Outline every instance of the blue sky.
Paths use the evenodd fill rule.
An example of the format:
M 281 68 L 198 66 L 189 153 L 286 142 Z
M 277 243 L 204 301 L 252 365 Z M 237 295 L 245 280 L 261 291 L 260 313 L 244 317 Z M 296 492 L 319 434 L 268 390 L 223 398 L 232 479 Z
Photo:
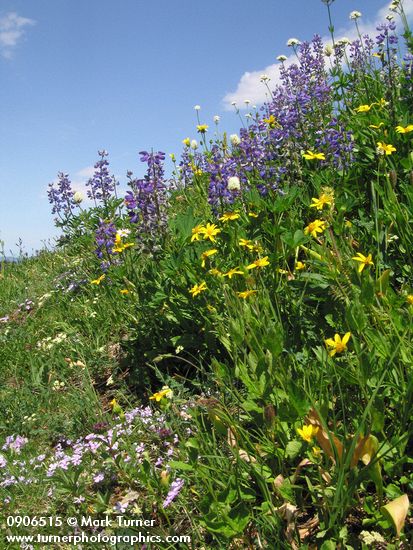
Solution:
M 139 175 L 144 171 L 136 152 L 145 148 L 179 154 L 183 137 L 195 137 L 196 116 L 193 106 L 199 103 L 201 120 L 213 127 L 212 116 L 221 115 L 220 129 L 235 132 L 241 125 L 230 105 L 231 99 L 259 101 L 257 74 L 273 71 L 276 55 L 290 53 L 285 44 L 290 37 L 306 39 L 317 33 L 326 36 L 328 23 L 326 7 L 320 0 L 264 0 L 254 3 L 247 0 L 209 0 L 205 2 L 166 0 L 151 2 L 136 0 L 2 0 L 0 8 L 0 192 L 0 239 L 4 241 L 7 255 L 21 236 L 27 252 L 40 247 L 42 241 L 56 235 L 46 193 L 48 183 L 54 180 L 58 171 L 68 172 L 76 186 L 81 186 L 89 177 L 99 149 L 108 149 L 112 172 L 125 184 L 127 169 Z M 387 3 L 380 0 L 336 0 L 331 7 L 338 36 L 351 34 L 350 10 L 362 11 L 364 24 L 371 28 Z M 404 0 L 411 7 L 413 0 Z

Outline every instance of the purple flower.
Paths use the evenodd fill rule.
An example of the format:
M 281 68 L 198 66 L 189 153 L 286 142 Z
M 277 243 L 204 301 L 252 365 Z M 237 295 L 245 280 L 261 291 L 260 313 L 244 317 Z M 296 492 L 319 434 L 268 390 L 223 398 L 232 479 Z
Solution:
M 96 205 L 99 202 L 103 202 L 104 206 L 107 206 L 109 200 L 114 193 L 116 198 L 116 186 L 119 184 L 113 175 L 111 176 L 108 169 L 109 163 L 106 158 L 108 154 L 106 150 L 102 150 L 97 152 L 100 158 L 94 166 L 95 170 L 93 177 L 89 179 L 85 186 L 88 187 L 87 195 L 89 199 L 93 199 Z
M 58 172 L 58 180 L 57 184 L 53 183 L 49 184 L 48 196 L 49 202 L 52 206 L 52 214 L 57 214 L 60 219 L 59 223 L 64 222 L 73 215 L 73 211 L 78 205 L 74 199 L 74 192 L 72 189 L 68 174 L 64 174 L 63 172 Z
M 99 483 L 104 480 L 104 474 L 101 472 L 100 472 L 96 474 L 95 475 L 93 478 L 94 483 L 98 484 Z
M 162 508 L 167 508 L 177 496 L 178 496 L 182 489 L 185 483 L 183 479 L 179 478 L 178 478 L 172 482 L 170 489 L 162 505 L 164 507 Z

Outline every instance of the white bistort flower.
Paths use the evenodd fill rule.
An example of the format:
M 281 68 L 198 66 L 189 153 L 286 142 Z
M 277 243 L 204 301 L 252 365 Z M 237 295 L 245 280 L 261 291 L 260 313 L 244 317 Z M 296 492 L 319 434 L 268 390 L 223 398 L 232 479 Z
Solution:
M 281 62 L 283 62 L 287 60 L 287 57 L 284 55 L 278 55 L 276 59 Z
M 260 81 L 262 82 L 266 82 L 270 80 L 270 77 L 266 74 L 262 74 L 260 77 Z
M 198 148 L 198 144 L 196 140 L 194 139 L 193 139 L 190 144 L 190 147 L 195 150 L 196 149 Z
M 73 196 L 73 199 L 76 204 L 80 204 L 84 199 L 82 192 L 78 191 L 76 191 Z
M 241 141 L 238 135 L 236 134 L 231 134 L 230 136 L 230 140 L 233 145 L 238 145 L 240 142 Z
M 287 41 L 286 45 L 289 47 L 293 47 L 301 44 L 300 40 L 296 38 L 291 38 Z
M 219 115 L 215 115 L 213 118 L 214 123 L 218 124 L 220 121 L 220 117 Z
M 194 108 L 194 110 L 199 111 L 201 109 L 200 105 L 195 105 Z
M 350 19 L 352 20 L 356 20 L 362 16 L 362 13 L 358 11 L 352 11 L 349 16 Z
M 238 177 L 237 176 L 233 176 L 229 178 L 228 179 L 227 187 L 229 191 L 235 191 L 240 190 L 240 181 Z

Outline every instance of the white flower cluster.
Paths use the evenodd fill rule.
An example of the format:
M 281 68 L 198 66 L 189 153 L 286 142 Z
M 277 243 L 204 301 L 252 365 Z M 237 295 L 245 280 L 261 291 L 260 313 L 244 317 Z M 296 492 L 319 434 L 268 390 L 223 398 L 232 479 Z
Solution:
M 43 339 L 37 343 L 37 348 L 42 350 L 45 351 L 51 349 L 51 348 L 67 339 L 67 335 L 63 333 L 58 333 L 54 338 L 50 337 L 47 337 Z
M 382 536 L 382 535 L 377 532 L 371 531 L 373 532 L 363 531 L 360 534 L 360 538 L 362 542 L 368 546 L 372 545 L 376 543 L 383 543 L 386 541 L 385 540 Z
M 352 11 L 349 16 L 350 20 L 356 20 L 362 16 L 362 13 L 358 11 Z

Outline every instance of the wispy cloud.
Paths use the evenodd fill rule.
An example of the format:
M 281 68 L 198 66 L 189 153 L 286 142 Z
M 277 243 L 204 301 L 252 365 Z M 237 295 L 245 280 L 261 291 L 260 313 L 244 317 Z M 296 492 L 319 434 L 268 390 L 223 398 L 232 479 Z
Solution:
M 280 64 L 276 63 L 268 66 L 260 70 L 249 72 L 245 72 L 238 83 L 235 91 L 227 94 L 223 99 L 223 104 L 226 109 L 232 109 L 232 103 L 235 102 L 240 109 L 246 108 L 244 102 L 246 99 L 253 103 L 258 104 L 262 103 L 268 99 L 268 90 L 261 81 L 261 77 L 264 73 L 270 77 L 270 88 L 274 87 L 280 82 L 279 68 Z M 374 36 L 376 32 L 376 26 L 380 23 L 384 21 L 386 16 L 389 12 L 388 7 L 390 2 L 387 2 L 377 13 L 373 20 L 363 20 L 363 18 L 358 20 L 360 33 Z M 353 21 L 349 21 L 349 25 L 343 27 L 336 32 L 337 39 L 345 36 L 351 40 L 358 39 L 357 31 Z M 413 20 L 413 0 L 407 0 L 404 6 L 404 10 L 409 21 Z M 297 61 L 294 54 L 287 57 L 287 60 L 284 62 L 287 66 Z M 332 41 L 330 35 L 323 37 L 324 44 Z M 398 14 L 393 14 L 397 20 Z M 311 37 L 302 37 L 302 39 L 308 39 Z
M 12 56 L 15 48 L 20 40 L 24 37 L 27 27 L 35 24 L 35 20 L 20 16 L 15 12 L 9 12 L 0 17 L 0 54 L 3 58 L 10 59 Z

